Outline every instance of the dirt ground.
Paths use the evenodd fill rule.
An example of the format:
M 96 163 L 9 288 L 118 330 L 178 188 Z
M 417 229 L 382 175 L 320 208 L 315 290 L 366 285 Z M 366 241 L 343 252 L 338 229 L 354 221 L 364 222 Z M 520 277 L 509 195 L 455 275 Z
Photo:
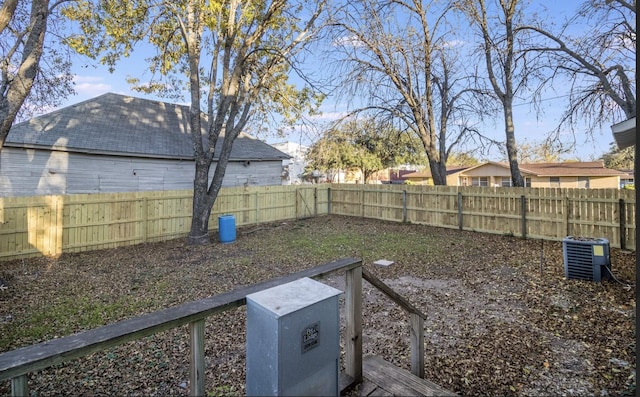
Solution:
M 425 378 L 462 395 L 512 396 L 614 396 L 635 394 L 635 284 L 635 254 L 611 249 L 612 271 L 617 280 L 598 282 L 565 279 L 561 243 L 355 218 L 328 216 L 238 229 L 237 240 L 231 244 L 219 244 L 214 234 L 208 246 L 188 246 L 184 239 L 106 250 L 64 255 L 57 259 L 33 259 L 0 263 L 0 351 L 5 351 L 224 292 L 343 257 L 361 257 L 366 267 L 425 313 Z M 30 375 L 29 384 L 33 395 L 186 395 L 188 391 L 188 330 L 183 327 L 104 351 Z M 206 327 L 206 382 L 209 395 L 244 395 L 245 310 L 239 309 L 210 317 Z M 410 368 L 409 317 L 391 301 L 365 282 L 363 310 L 364 354 L 378 354 L 399 366 Z M 340 289 L 344 284 L 343 275 L 337 274 L 321 281 Z M 380 258 L 396 262 L 385 268 L 372 263 Z M 10 393 L 10 384 L 0 384 L 0 394 Z

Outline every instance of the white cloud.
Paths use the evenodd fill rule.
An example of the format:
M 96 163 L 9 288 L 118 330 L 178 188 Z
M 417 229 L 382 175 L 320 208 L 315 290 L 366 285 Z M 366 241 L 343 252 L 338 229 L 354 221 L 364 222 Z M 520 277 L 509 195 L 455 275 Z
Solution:
M 350 35 L 352 36 L 346 36 L 336 39 L 333 43 L 334 45 L 339 46 L 349 46 L 358 48 L 359 47 L 363 47 L 364 43 L 356 36 L 354 35 Z
M 310 119 L 317 121 L 334 121 L 342 118 L 348 115 L 348 112 L 322 112 L 322 114 L 311 116 Z
M 112 90 L 112 86 L 104 82 L 104 78 L 97 76 L 84 76 L 76 75 L 74 79 L 76 92 L 81 96 L 87 96 L 92 97 Z
M 446 48 L 451 48 L 464 46 L 466 43 L 464 40 L 454 40 L 445 41 L 442 45 Z

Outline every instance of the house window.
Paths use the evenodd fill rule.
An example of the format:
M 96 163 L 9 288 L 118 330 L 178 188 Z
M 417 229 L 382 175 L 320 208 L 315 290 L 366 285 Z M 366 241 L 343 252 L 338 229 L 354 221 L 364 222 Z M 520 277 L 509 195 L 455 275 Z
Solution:
M 584 188 L 588 189 L 590 186 L 590 181 L 589 177 L 578 177 L 577 184 L 578 182 L 578 188 Z
M 560 187 L 560 177 L 549 177 L 550 188 L 551 187 Z
M 530 177 L 526 177 L 525 179 L 524 177 L 525 187 L 531 187 L 531 179 Z
M 501 182 L 501 186 L 504 187 L 511 187 L 511 178 L 509 177 L 502 177 Z
M 633 187 L 634 185 L 634 179 L 621 179 L 620 182 L 620 188 L 625 188 L 626 186 Z
M 471 186 L 484 186 L 484 187 L 488 186 L 488 177 L 472 177 L 471 180 Z

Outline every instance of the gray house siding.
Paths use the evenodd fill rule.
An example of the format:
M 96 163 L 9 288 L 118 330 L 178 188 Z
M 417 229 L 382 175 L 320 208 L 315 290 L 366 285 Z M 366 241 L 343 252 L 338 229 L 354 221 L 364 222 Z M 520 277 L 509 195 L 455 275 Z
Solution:
M 98 156 L 71 152 L 13 148 L 3 148 L 0 158 L 0 197 L 118 192 L 193 189 L 194 163 L 190 160 L 158 159 L 102 155 Z M 280 185 L 282 168 L 280 160 L 270 161 L 229 162 L 223 182 L 223 187 L 246 186 Z
M 192 136 L 187 123 L 189 108 L 185 106 L 108 93 L 89 100 L 46 114 L 12 126 L 0 156 L 0 197 L 63 194 L 193 189 L 194 169 Z M 282 185 L 282 162 L 290 156 L 247 134 L 241 133 L 234 141 L 222 186 Z M 218 159 L 224 138 L 224 134 L 217 140 L 215 157 Z

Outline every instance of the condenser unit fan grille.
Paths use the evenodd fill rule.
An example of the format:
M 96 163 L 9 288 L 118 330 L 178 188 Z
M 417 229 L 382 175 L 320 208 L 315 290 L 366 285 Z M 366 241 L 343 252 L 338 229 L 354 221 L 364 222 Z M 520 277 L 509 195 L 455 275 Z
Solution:
M 570 279 L 578 279 L 594 281 L 601 281 L 602 277 L 610 278 L 610 252 L 608 240 L 601 238 L 590 238 L 569 236 L 563 240 L 563 252 L 564 258 L 565 278 Z

